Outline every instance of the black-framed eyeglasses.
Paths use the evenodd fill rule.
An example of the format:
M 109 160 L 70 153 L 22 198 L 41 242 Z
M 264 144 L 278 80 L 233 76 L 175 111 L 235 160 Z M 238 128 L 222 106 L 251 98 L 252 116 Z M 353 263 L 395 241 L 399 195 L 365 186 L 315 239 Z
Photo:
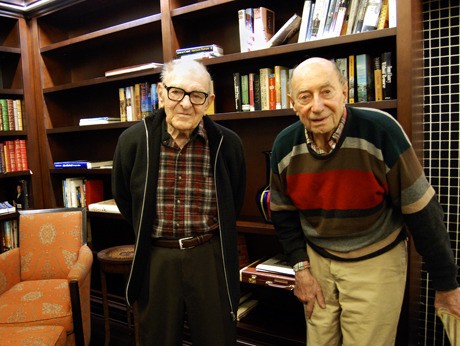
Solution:
M 171 101 L 175 101 L 179 102 L 183 100 L 186 95 L 189 96 L 190 103 L 194 105 L 203 105 L 206 101 L 207 97 L 209 96 L 207 93 L 199 91 L 195 91 L 187 92 L 184 90 L 180 88 L 174 87 L 169 87 L 164 84 L 163 84 L 167 92 L 168 97 Z

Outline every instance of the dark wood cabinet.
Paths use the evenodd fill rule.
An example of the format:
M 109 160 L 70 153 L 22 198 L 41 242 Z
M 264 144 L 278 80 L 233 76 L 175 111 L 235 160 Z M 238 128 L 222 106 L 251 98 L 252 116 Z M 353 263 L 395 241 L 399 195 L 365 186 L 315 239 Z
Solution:
M 274 10 L 276 29 L 295 13 L 302 14 L 303 0 L 290 1 L 288 7 L 284 1 L 238 0 L 90 0 L 84 1 L 62 1 L 62 5 L 39 11 L 29 19 L 0 15 L 0 54 L 3 84 L 0 88 L 0 95 L 17 95 L 24 98 L 27 111 L 27 131 L 17 135 L 28 137 L 30 156 L 34 158 L 32 180 L 36 207 L 54 207 L 63 205 L 61 181 L 67 177 L 77 176 L 96 177 L 104 181 L 105 197 L 110 199 L 110 170 L 54 170 L 52 162 L 72 159 L 111 160 L 119 134 L 133 123 L 128 123 L 78 127 L 79 118 L 97 116 L 119 117 L 118 88 L 146 81 L 159 82 L 159 69 L 105 78 L 105 71 L 122 67 L 151 62 L 165 62 L 173 59 L 177 48 L 214 43 L 224 48 L 224 56 L 204 61 L 213 77 L 216 97 L 213 119 L 236 131 L 242 139 L 245 149 L 248 177 L 245 201 L 238 225 L 239 232 L 245 235 L 251 261 L 280 251 L 273 227 L 264 222 L 256 207 L 255 194 L 265 181 L 265 160 L 263 151 L 270 150 L 275 136 L 284 128 L 298 119 L 291 109 L 284 109 L 271 111 L 235 112 L 232 72 L 248 73 L 263 67 L 279 65 L 293 67 L 309 56 L 335 58 L 362 53 L 379 54 L 389 50 L 394 54 L 395 96 L 393 100 L 359 103 L 354 106 L 373 107 L 387 111 L 397 118 L 418 149 L 420 144 L 422 104 L 421 47 L 421 6 L 418 0 L 397 0 L 397 27 L 380 30 L 301 43 L 294 43 L 240 54 L 238 26 L 238 9 L 263 6 Z M 303 343 L 305 339 L 302 306 L 295 301 L 292 294 L 265 287 L 244 287 L 253 291 L 260 301 L 258 308 L 239 323 L 241 337 L 267 344 Z M 117 219 L 90 213 L 93 238 L 97 233 L 108 240 L 107 232 L 114 227 L 124 235 Z M 417 298 L 417 279 L 411 279 L 408 288 L 408 297 Z M 129 238 L 95 246 L 94 250 L 125 243 Z M 405 314 L 416 320 L 416 304 L 410 303 Z M 417 335 L 410 324 L 401 333 Z M 417 256 L 413 255 L 411 270 L 417 272 Z M 295 318 L 287 320 L 291 313 Z

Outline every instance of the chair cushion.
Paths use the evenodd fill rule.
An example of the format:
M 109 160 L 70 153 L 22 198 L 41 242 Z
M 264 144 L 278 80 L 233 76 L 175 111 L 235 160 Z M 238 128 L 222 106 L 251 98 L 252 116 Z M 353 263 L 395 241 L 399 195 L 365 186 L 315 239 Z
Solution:
M 26 327 L 0 327 L 0 336 L 1 344 L 10 346 L 21 345 L 35 345 L 58 346 L 62 346 L 66 345 L 66 332 L 62 326 L 30 326 Z
M 21 282 L 15 285 L 9 290 L 0 296 L 0 327 L 15 327 L 42 325 L 56 325 L 64 327 L 68 335 L 73 332 L 72 315 L 68 283 L 66 279 L 51 279 L 53 280 L 30 281 Z
M 77 211 L 73 212 L 55 212 L 20 215 L 20 229 L 19 234 L 20 240 L 21 266 L 21 281 L 31 280 L 52 279 L 65 279 L 70 269 L 77 260 L 79 250 L 83 244 L 82 239 L 82 219 L 81 212 Z

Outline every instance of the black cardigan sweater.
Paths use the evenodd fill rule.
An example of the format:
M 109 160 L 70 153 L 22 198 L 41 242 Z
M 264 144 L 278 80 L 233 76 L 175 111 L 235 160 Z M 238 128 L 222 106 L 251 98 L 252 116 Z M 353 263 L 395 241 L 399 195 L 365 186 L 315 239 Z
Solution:
M 151 250 L 151 237 L 156 201 L 162 128 L 165 117 L 164 109 L 160 109 L 152 115 L 127 129 L 120 135 L 113 159 L 112 184 L 113 195 L 121 213 L 132 225 L 136 237 L 135 252 L 126 290 L 126 299 L 131 306 L 136 300 L 140 290 L 142 281 L 146 273 L 146 260 Z M 214 122 L 209 117 L 204 116 L 204 126 L 208 135 L 212 163 L 216 188 L 220 237 L 228 297 L 231 308 L 230 312 L 235 319 L 239 296 L 239 265 L 238 260 L 236 220 L 243 203 L 246 181 L 246 174 L 243 148 L 240 138 L 232 131 Z

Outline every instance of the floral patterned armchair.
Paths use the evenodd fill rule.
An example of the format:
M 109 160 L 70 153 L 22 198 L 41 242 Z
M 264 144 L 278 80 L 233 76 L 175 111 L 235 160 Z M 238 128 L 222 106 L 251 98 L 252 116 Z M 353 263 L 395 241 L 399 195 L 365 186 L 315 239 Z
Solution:
M 90 282 L 93 257 L 91 250 L 86 244 L 86 209 L 61 209 L 29 210 L 20 212 L 19 221 L 19 247 L 0 254 L 0 327 L 15 327 L 49 325 L 63 326 L 67 335 L 67 345 L 89 345 L 90 335 Z

